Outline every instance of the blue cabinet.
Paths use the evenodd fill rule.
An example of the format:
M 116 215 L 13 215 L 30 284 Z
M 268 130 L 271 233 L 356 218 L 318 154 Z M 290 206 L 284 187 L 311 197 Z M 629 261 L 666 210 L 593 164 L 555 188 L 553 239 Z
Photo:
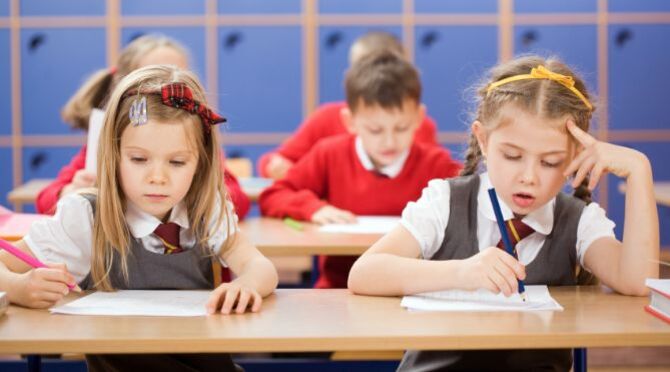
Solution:
M 611 25 L 608 33 L 609 53 L 609 129 L 670 129 L 670 120 L 666 108 L 668 100 L 667 88 L 670 84 L 670 74 L 666 71 L 670 63 L 670 54 L 667 47 L 670 30 L 670 25 Z
M 466 13 L 495 13 L 498 9 L 498 0 L 451 0 L 447 1 L 441 0 L 415 0 L 415 12 L 432 14 L 439 13 L 457 13 L 461 14 Z
M 471 87 L 478 82 L 486 71 L 497 63 L 498 55 L 498 45 L 497 26 L 421 26 L 416 28 L 415 37 L 415 62 L 420 72 L 423 85 L 423 101 L 426 105 L 428 114 L 436 120 L 440 131 L 464 131 L 468 129 L 472 119 L 469 110 L 474 109 L 467 104 L 472 101 Z
M 121 11 L 122 15 L 135 15 L 139 16 L 152 15 L 201 15 L 205 13 L 205 0 L 190 0 L 186 1 L 180 0 L 143 0 L 139 1 L 135 0 L 123 0 L 121 3 Z
M 514 11 L 518 13 L 574 13 L 597 12 L 597 0 L 563 0 L 559 1 L 551 0 L 514 0 Z
M 323 102 L 341 101 L 345 99 L 344 84 L 344 75 L 349 66 L 349 50 L 354 41 L 359 37 L 370 31 L 384 31 L 389 32 L 395 35 L 400 39 L 402 31 L 401 26 L 396 26 L 376 27 L 354 26 L 322 26 L 319 30 L 319 102 Z
M 331 13 L 336 14 L 341 13 L 372 14 L 402 13 L 402 6 L 403 0 L 367 0 L 363 1 L 357 0 L 320 0 L 318 3 L 318 9 L 320 13 Z
M 0 135 L 10 135 L 12 131 L 11 114 L 11 105 L 12 101 L 11 94 L 11 78 L 10 53 L 1 53 L 0 56 Z M 6 29 L 0 29 L 0 50 L 9 51 L 10 40 L 9 39 L 9 31 Z
M 6 207 L 11 207 L 7 199 L 7 194 L 12 190 L 13 186 L 13 172 L 12 153 L 12 149 L 8 147 L 0 147 L 0 169 L 2 169 L 2 173 L 0 175 L 0 204 Z
M 218 0 L 218 12 L 224 14 L 299 14 L 302 9 L 302 0 Z
M 303 96 L 302 91 L 302 53 L 301 49 L 302 35 L 300 27 L 294 26 L 241 26 L 239 27 L 221 27 L 218 32 L 219 64 L 218 96 L 220 112 L 229 119 L 229 130 L 235 132 L 284 132 L 293 131 L 301 121 Z
M 651 162 L 654 174 L 654 180 L 667 182 L 670 181 L 670 167 L 667 166 L 667 159 L 670 158 L 670 148 L 666 142 L 623 142 L 618 144 L 636 149 L 647 155 Z M 625 195 L 618 190 L 621 179 L 610 175 L 609 180 L 607 215 L 617 224 L 615 229 L 617 238 L 622 239 L 623 235 L 625 204 Z M 661 246 L 670 246 L 670 207 L 664 206 L 658 206 L 660 228 Z
M 122 29 L 121 36 L 123 47 L 138 37 L 149 34 L 160 34 L 171 38 L 182 44 L 189 52 L 189 61 L 191 68 L 198 76 L 202 84 L 206 86 L 205 65 L 205 27 L 127 27 Z
M 70 163 L 71 159 L 80 151 L 81 147 L 24 147 L 22 163 L 23 168 L 23 182 L 36 178 L 55 178 L 62 167 Z
M 657 12 L 661 11 L 666 12 L 670 11 L 670 3 L 666 0 L 608 0 L 608 7 L 610 12 Z
M 0 0 L 0 17 L 8 17 L 10 13 L 9 8 L 9 0 Z
M 59 112 L 69 98 L 92 73 L 106 66 L 106 37 L 104 28 L 27 28 L 21 30 L 21 64 L 22 125 L 24 134 L 58 134 L 71 133 L 70 127 L 62 123 Z
M 106 0 L 61 0 L 55 1 L 33 0 L 20 0 L 19 5 L 20 12 L 22 16 L 104 16 L 106 9 Z

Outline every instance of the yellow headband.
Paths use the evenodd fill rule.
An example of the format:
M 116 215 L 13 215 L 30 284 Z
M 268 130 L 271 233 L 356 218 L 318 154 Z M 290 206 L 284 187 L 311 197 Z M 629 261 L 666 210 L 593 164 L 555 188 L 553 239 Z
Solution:
M 581 99 L 587 107 L 591 110 L 593 109 L 592 105 L 580 91 L 574 87 L 574 81 L 572 77 L 556 73 L 549 70 L 540 64 L 537 68 L 532 68 L 531 73 L 512 76 L 495 82 L 489 85 L 487 89 L 487 95 L 494 89 L 505 84 L 516 81 L 530 79 L 546 79 L 555 81 L 564 86 L 574 93 L 577 97 Z

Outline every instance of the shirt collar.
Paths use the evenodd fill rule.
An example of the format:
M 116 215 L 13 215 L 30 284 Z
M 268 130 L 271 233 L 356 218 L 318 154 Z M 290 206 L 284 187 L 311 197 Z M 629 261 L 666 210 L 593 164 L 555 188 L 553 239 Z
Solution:
M 521 221 L 543 235 L 547 235 L 551 233 L 553 227 L 555 198 L 552 198 L 549 202 L 524 217 Z M 497 222 L 487 190 L 492 187 L 487 172 L 480 175 L 480 186 L 477 197 L 478 203 L 478 209 L 481 215 L 494 222 Z M 514 217 L 512 210 L 511 210 L 500 197 L 499 202 L 504 220 L 508 220 Z
M 162 221 L 161 221 L 152 215 L 143 211 L 137 206 L 128 200 L 125 217 L 130 231 L 134 238 L 142 238 L 147 236 L 154 232 L 154 231 Z M 167 222 L 173 222 L 180 226 L 183 229 L 188 229 L 190 226 L 188 219 L 188 214 L 184 202 L 182 201 L 174 206 L 171 211 Z
M 396 177 L 402 170 L 407 159 L 409 155 L 410 149 L 407 149 L 392 163 L 379 169 L 375 169 L 375 167 L 372 161 L 367 153 L 363 147 L 362 140 L 357 136 L 355 140 L 355 147 L 357 156 L 362 165 L 366 170 L 371 171 L 377 171 L 382 174 L 392 178 Z

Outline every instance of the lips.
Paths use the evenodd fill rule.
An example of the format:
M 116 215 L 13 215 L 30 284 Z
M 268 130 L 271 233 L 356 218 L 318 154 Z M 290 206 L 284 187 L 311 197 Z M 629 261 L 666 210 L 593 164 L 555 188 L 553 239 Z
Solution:
M 164 200 L 169 196 L 162 194 L 145 194 L 144 196 L 151 201 L 159 202 L 160 201 Z
M 535 202 L 535 197 L 529 194 L 525 193 L 515 193 L 512 197 L 514 203 L 518 206 L 522 208 L 526 208 L 533 204 L 534 200 Z

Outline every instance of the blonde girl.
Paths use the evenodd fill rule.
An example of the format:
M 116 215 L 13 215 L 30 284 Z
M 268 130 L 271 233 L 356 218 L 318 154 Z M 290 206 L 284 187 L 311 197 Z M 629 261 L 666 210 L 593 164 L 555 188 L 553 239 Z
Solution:
M 478 91 L 479 103 L 462 176 L 456 179 L 431 181 L 419 200 L 408 204 L 403 213 L 401 224 L 371 247 L 352 267 L 348 284 L 351 291 L 360 294 L 392 296 L 456 288 L 470 290 L 484 288 L 509 295 L 518 291 L 517 280 L 522 278 L 528 284 L 567 285 L 579 284 L 577 272 L 593 274 L 605 285 L 623 294 L 646 295 L 645 278 L 658 277 L 659 234 L 650 163 L 645 155 L 635 150 L 599 141 L 587 134 L 594 107 L 582 80 L 560 61 L 536 56 L 524 56 L 491 69 L 490 78 Z M 466 369 L 537 369 L 568 370 L 571 365 L 570 350 L 437 352 L 407 351 L 399 369 L 417 371 L 445 368 Z M 627 189 L 623 242 L 616 239 L 613 232 L 614 223 L 605 216 L 605 211 L 590 199 L 590 192 L 605 173 L 611 173 L 625 180 Z M 497 191 L 504 218 L 521 224 L 528 234 L 517 243 L 518 261 L 496 246 L 501 238 L 487 193 L 491 186 Z M 562 193 L 568 175 L 575 190 L 574 196 Z M 483 164 L 487 170 L 483 173 L 477 173 Z
M 173 66 L 153 65 L 134 71 L 120 81 L 110 98 L 99 146 L 98 161 L 99 188 L 93 192 L 74 193 L 61 199 L 55 217 L 34 224 L 25 238 L 17 244 L 19 248 L 43 261 L 59 263 L 45 269 L 33 269 L 0 251 L 0 290 L 7 291 L 10 301 L 23 306 L 38 308 L 51 306 L 68 293 L 67 284 L 77 283 L 84 289 L 110 290 L 121 289 L 213 289 L 207 306 L 208 312 L 235 313 L 260 310 L 262 298 L 273 292 L 277 284 L 277 275 L 273 266 L 237 228 L 237 220 L 221 180 L 219 148 L 213 125 L 226 121 L 208 108 L 202 87 L 193 74 Z M 202 357 L 216 365 L 234 367 L 228 356 L 189 356 L 157 356 L 151 360 L 152 366 L 158 368 L 184 364 L 184 370 L 201 362 L 189 359 Z M 143 356 L 88 356 L 89 368 L 102 371 L 111 365 L 121 369 L 130 369 L 146 361 Z M 213 288 L 212 258 L 221 261 L 237 275 L 234 281 Z

